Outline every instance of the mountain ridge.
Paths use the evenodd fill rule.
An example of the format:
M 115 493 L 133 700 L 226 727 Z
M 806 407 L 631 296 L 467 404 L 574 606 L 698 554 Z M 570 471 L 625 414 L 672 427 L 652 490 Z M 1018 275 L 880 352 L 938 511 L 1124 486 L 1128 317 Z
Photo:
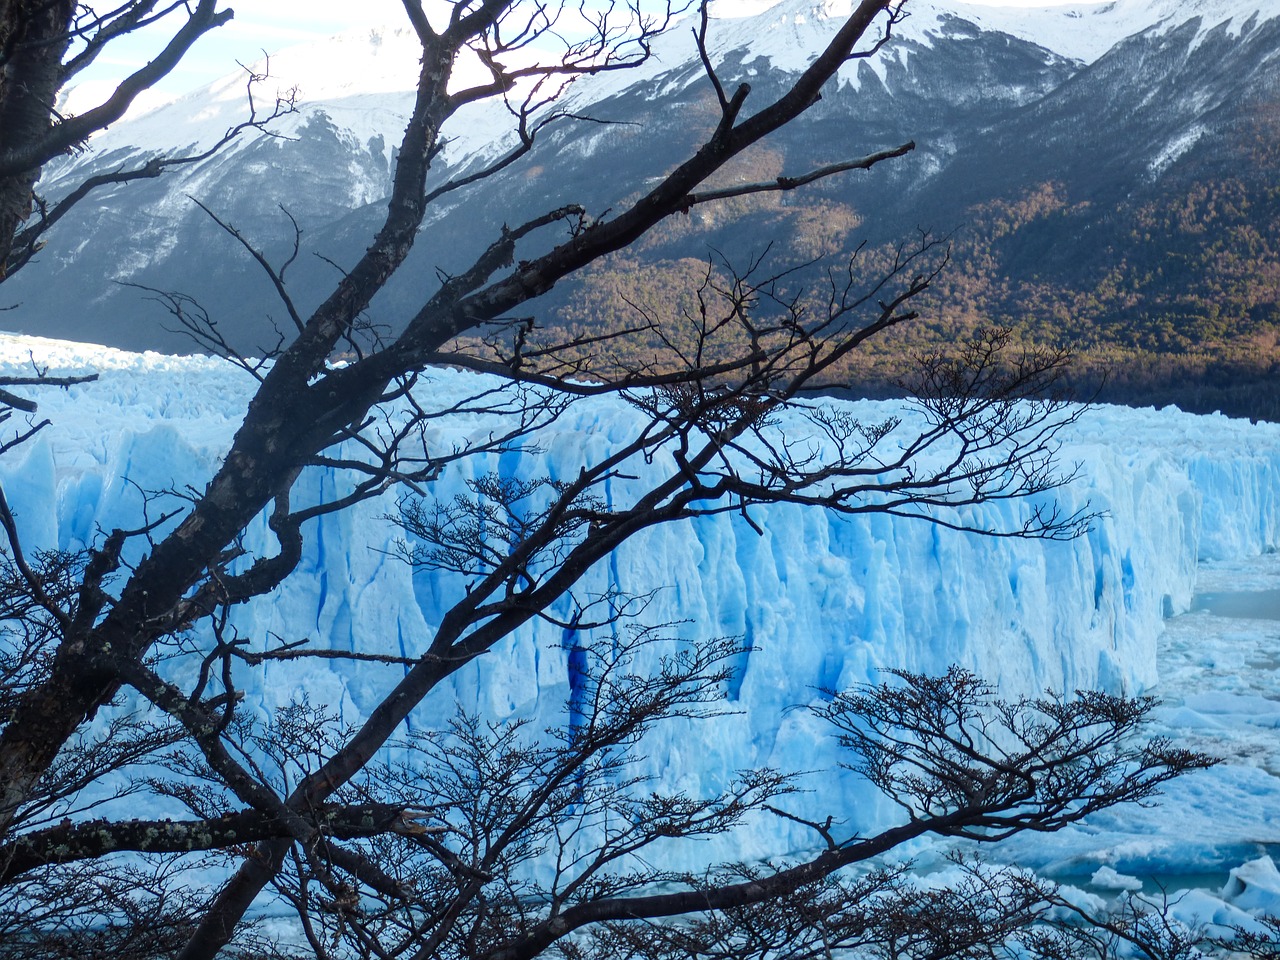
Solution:
M 1120 0 L 1034 8 L 998 6 L 957 0 L 913 0 L 906 9 L 907 17 L 892 30 L 896 39 L 923 42 L 948 33 L 947 21 L 960 20 L 983 30 L 1013 36 L 1070 59 L 1091 63 L 1123 39 L 1198 17 L 1211 24 L 1201 30 L 1247 25 L 1264 12 L 1259 0 Z M 355 28 L 319 41 L 290 46 L 249 65 L 248 70 L 267 79 L 265 90 L 274 96 L 297 90 L 304 110 L 343 99 L 411 93 L 416 79 L 417 39 L 409 26 L 377 25 Z M 208 147 L 219 138 L 244 105 L 245 71 L 239 70 L 124 122 L 88 144 L 89 153 L 120 148 L 170 149 L 186 141 Z M 777 0 L 745 15 L 729 16 L 730 4 L 713 5 L 718 19 L 712 22 L 720 55 L 743 50 L 755 56 L 784 55 L 788 61 L 774 66 L 793 70 L 803 66 L 830 32 L 829 28 L 801 29 L 848 16 L 853 0 Z M 696 62 L 692 39 L 678 28 L 662 38 L 647 69 L 583 78 L 584 100 L 599 101 L 615 91 Z M 222 110 L 210 110 L 210 104 L 233 104 L 236 112 L 224 118 Z M 471 79 L 479 75 L 477 64 L 466 64 L 462 73 Z M 662 58 L 674 48 L 682 53 L 674 63 Z M 145 122 L 154 113 L 163 115 L 163 124 Z M 344 71 L 332 70 L 333 63 L 347 64 Z M 193 132 L 174 134 L 190 126 Z
M 740 160 L 728 176 L 767 179 L 914 140 L 916 152 L 867 174 L 823 182 L 784 201 L 764 197 L 664 224 L 632 251 L 553 292 L 540 306 L 544 323 L 625 323 L 626 301 L 643 294 L 657 309 L 679 309 L 662 278 L 692 277 L 713 251 L 748 258 L 771 240 L 784 263 L 819 255 L 847 257 L 864 241 L 873 252 L 925 227 L 954 235 L 955 259 L 913 344 L 891 343 L 853 378 L 873 392 L 890 386 L 914 350 L 943 349 L 984 322 L 1014 327 L 1028 343 L 1069 341 L 1086 356 L 1086 385 L 1119 361 L 1114 380 L 1142 382 L 1132 399 L 1189 402 L 1174 389 L 1187 371 L 1254 389 L 1280 361 L 1280 283 L 1277 279 L 1280 161 L 1270 143 L 1278 130 L 1280 19 L 1251 0 L 1123 0 L 1099 6 L 1020 12 L 922 0 L 875 63 L 855 61 L 803 120 Z M 362 79 L 326 78 L 341 99 L 305 103 L 276 130 L 296 139 L 249 138 L 176 178 L 96 194 L 36 264 L 8 282 L 35 306 L 0 314 L 6 328 L 131 346 L 189 350 L 189 342 L 156 331 L 165 318 L 135 288 L 101 284 L 101 278 L 186 293 L 205 305 L 237 343 L 249 352 L 272 342 L 272 290 L 185 195 L 197 196 L 274 256 L 293 241 L 279 203 L 304 226 L 304 255 L 293 269 L 303 308 L 309 292 L 332 282 L 332 266 L 358 254 L 379 214 L 408 100 L 392 90 L 414 43 L 409 33 L 366 31 L 272 60 L 287 83 L 291 55 L 315 66 L 350 48 L 344 67 Z M 502 227 L 565 202 L 582 202 L 596 215 L 679 160 L 715 116 L 687 32 L 677 29 L 644 70 L 582 80 L 567 95 L 566 104 L 607 124 L 552 124 L 526 163 L 432 213 L 405 271 L 374 304 L 370 322 L 392 328 L 422 294 L 409 279 L 458 269 Z M 848 0 L 788 0 L 750 16 L 719 21 L 718 62 L 727 82 L 751 82 L 749 109 L 780 90 L 813 49 L 796 38 L 820 34 L 819 16 L 839 16 Z M 50 193 L 103 166 L 145 156 L 148 138 L 178 143 L 225 129 L 239 107 L 240 88 L 229 79 L 156 113 L 121 124 L 46 174 Z M 993 28 L 991 16 L 1026 24 L 1105 23 L 1132 31 L 1090 62 Z M 433 183 L 500 153 L 496 106 L 459 118 Z M 1221 404 L 1232 412 L 1258 415 L 1280 400 L 1269 387 L 1262 403 Z M 54 295 L 33 295 L 26 276 L 53 278 Z M 1150 383 L 1149 372 L 1170 364 L 1166 385 Z M 362 56 L 380 65 L 365 75 Z

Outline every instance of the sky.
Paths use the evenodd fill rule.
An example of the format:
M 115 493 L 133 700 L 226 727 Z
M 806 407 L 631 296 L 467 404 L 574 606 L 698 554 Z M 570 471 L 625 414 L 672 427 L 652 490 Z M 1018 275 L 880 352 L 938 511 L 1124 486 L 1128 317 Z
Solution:
M 406 23 L 400 0 L 362 0 L 356 5 L 347 0 L 228 0 L 236 15 L 230 22 L 201 38 L 170 76 L 140 98 L 138 106 L 144 108 L 166 101 L 239 70 L 237 63 L 249 64 L 276 50 L 339 33 L 365 24 L 377 26 Z M 112 45 L 93 67 L 78 80 L 79 88 L 63 108 L 75 114 L 103 100 L 118 79 L 152 58 L 168 35 L 158 31 L 152 37 L 132 36 Z M 750 14 L 773 5 L 769 0 L 718 0 L 719 7 Z M 1056 0 L 979 0 L 990 5 L 1032 7 L 1052 5 Z

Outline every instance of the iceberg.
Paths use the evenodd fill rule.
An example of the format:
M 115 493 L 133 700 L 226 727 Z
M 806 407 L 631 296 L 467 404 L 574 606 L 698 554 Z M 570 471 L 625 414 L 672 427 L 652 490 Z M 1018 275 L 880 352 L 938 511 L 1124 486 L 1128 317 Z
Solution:
M 1280 540 L 1280 426 L 1157 410 L 1096 407 L 1063 432 L 1060 462 L 1078 476 L 1055 493 L 1065 508 L 1099 511 L 1086 536 L 1065 542 L 984 536 L 888 515 L 841 516 L 792 505 L 752 508 L 750 520 L 732 512 L 649 529 L 588 573 L 583 592 L 654 592 L 645 618 L 689 637 L 741 637 L 736 679 L 724 690 L 729 713 L 712 721 L 667 723 L 645 741 L 641 768 L 672 788 L 707 789 L 746 768 L 822 771 L 821 788 L 787 799 L 796 814 L 817 819 L 835 811 L 852 829 L 871 829 L 895 813 L 852 774 L 841 770 L 836 745 L 806 707 L 830 690 L 878 680 L 884 667 L 934 673 L 956 663 L 988 678 L 1009 696 L 1095 687 L 1136 695 L 1157 684 L 1156 644 L 1165 617 L 1189 609 L 1199 561 L 1271 552 Z M 35 364 L 53 373 L 97 371 L 98 382 L 39 393 L 40 413 L 51 425 L 0 462 L 0 478 L 28 547 L 80 550 L 115 527 L 136 528 L 144 514 L 181 506 L 182 491 L 201 488 L 227 448 L 255 384 L 246 373 L 214 359 L 137 354 L 26 337 L 0 338 L 0 362 L 13 373 Z M 307 523 L 305 559 L 276 592 L 234 611 L 231 628 L 255 645 L 306 638 L 331 648 L 411 657 L 424 650 L 448 600 L 464 588 L 449 576 L 409 567 L 398 554 L 404 532 L 389 519 L 401 508 L 395 492 Z M 575 639 L 561 627 L 535 621 L 456 674 L 410 718 L 410 729 L 437 729 L 460 710 L 495 719 L 531 718 L 534 730 L 559 723 L 574 681 Z M 455 465 L 430 484 L 429 495 L 445 499 L 466 491 L 466 480 L 488 470 L 519 477 L 572 475 L 586 458 L 606 455 L 641 415 L 620 399 L 577 403 L 538 436 L 539 451 L 509 452 Z M 364 718 L 397 678 L 385 665 L 321 661 L 264 664 L 239 673 L 245 711 L 264 716 L 304 695 L 352 724 Z M 797 822 L 774 820 L 688 854 L 746 860 L 810 846 L 814 838 Z M 1027 504 L 1004 502 L 965 507 L 963 524 L 990 529 L 1014 528 Z M 295 504 L 331 497 L 349 482 L 329 468 L 305 471 L 295 492 Z M 477 375 L 440 369 L 425 388 L 454 396 L 478 389 Z M 441 444 L 487 429 L 482 417 L 462 416 L 434 427 Z M 848 408 L 869 422 L 902 412 L 899 404 L 859 402 Z M 250 553 L 275 551 L 263 517 L 245 533 Z

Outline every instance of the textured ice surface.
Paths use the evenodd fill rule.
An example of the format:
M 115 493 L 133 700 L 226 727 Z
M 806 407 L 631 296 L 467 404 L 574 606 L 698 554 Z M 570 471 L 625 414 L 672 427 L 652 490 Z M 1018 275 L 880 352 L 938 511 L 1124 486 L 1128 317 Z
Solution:
M 753 509 L 751 524 L 735 513 L 645 531 L 586 576 L 584 593 L 658 591 L 646 617 L 653 622 L 684 620 L 685 636 L 740 636 L 751 649 L 738 658 L 739 678 L 725 691 L 735 714 L 691 727 L 671 723 L 646 742 L 646 764 L 671 786 L 708 790 L 735 770 L 757 766 L 823 771 L 818 790 L 795 799 L 794 810 L 815 816 L 836 813 L 865 829 L 890 814 L 851 776 L 838 771 L 835 747 L 804 707 L 829 688 L 876 680 L 879 667 L 937 672 L 956 662 L 991 678 L 1008 694 L 1098 686 L 1134 694 L 1157 685 L 1156 644 L 1165 615 L 1190 608 L 1198 560 L 1258 555 L 1280 540 L 1275 488 L 1280 472 L 1280 428 L 1177 412 L 1100 407 L 1090 412 L 1064 437 L 1063 464 L 1078 464 L 1080 477 L 1058 495 L 1069 508 L 1088 503 L 1104 513 L 1086 537 L 1067 543 L 984 537 L 882 515 L 847 518 L 793 506 Z M 97 370 L 102 378 L 94 384 L 40 392 L 41 412 L 53 425 L 0 464 L 0 477 L 29 545 L 79 549 L 115 526 L 140 527 L 143 492 L 203 487 L 227 446 L 253 386 L 250 377 L 214 360 L 134 354 L 18 337 L 0 339 L 0 357 L 9 369 Z M 269 598 L 235 611 L 234 626 L 256 646 L 307 637 L 332 648 L 411 655 L 424 649 L 447 601 L 463 588 L 451 577 L 413 571 L 392 556 L 399 532 L 382 517 L 397 510 L 394 494 L 305 526 L 307 553 L 297 573 Z M 570 687 L 573 638 L 546 624 L 522 626 L 507 643 L 458 673 L 410 721 L 415 728 L 435 727 L 460 707 L 495 717 L 532 716 L 539 726 L 556 722 Z M 637 411 L 618 400 L 577 404 L 539 439 L 542 455 L 510 454 L 462 464 L 431 484 L 431 495 L 445 499 L 463 491 L 466 477 L 489 471 L 523 477 L 573 475 L 585 461 L 604 456 L 637 429 Z M 248 711 L 270 711 L 304 694 L 357 724 L 395 681 L 381 666 L 271 664 L 239 676 Z M 747 858 L 812 840 L 793 824 L 773 822 L 741 835 L 729 855 Z M 1008 529 L 1026 516 L 1026 504 L 983 504 L 959 515 L 968 525 Z M 325 469 L 301 477 L 294 506 L 339 493 L 349 481 Z M 493 428 L 484 418 L 466 416 L 437 426 L 434 441 L 447 446 Z M 440 371 L 426 388 L 430 396 L 460 396 L 485 384 L 473 375 Z M 1225 805 L 1259 787 L 1245 769 L 1215 786 Z M 274 552 L 261 517 L 245 536 L 249 550 Z M 1092 861 L 1086 875 L 1105 865 L 1130 874 L 1142 853 Z M 634 480 L 618 479 L 605 495 L 624 499 L 647 479 L 639 467 Z M 883 404 L 859 403 L 848 408 L 870 422 L 897 410 Z M 1213 723 L 1214 710 L 1190 700 L 1186 707 Z M 1260 724 L 1269 714 L 1252 702 L 1241 706 Z M 160 499 L 150 513 L 182 503 Z
M 1192 611 L 1169 619 L 1157 647 L 1159 681 L 1153 692 L 1162 699 L 1155 730 L 1179 745 L 1209 753 L 1222 761 L 1218 767 L 1190 774 L 1166 786 L 1156 806 L 1118 808 L 1051 836 L 1017 838 L 1000 847 L 998 856 L 1076 883 L 1090 877 L 1095 890 L 1115 890 L 1115 876 L 1140 880 L 1146 896 L 1161 899 L 1169 892 L 1178 918 L 1189 924 L 1240 924 L 1246 914 L 1280 910 L 1280 889 L 1270 855 L 1280 849 L 1280 669 L 1280 554 L 1201 562 L 1197 572 L 1197 592 Z

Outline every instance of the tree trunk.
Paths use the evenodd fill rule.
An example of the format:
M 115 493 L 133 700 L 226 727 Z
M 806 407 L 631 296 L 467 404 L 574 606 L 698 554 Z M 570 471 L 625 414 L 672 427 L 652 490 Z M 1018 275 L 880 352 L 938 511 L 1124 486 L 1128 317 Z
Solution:
M 39 142 L 50 127 L 54 102 L 61 86 L 61 64 L 69 43 L 68 33 L 77 4 L 71 0 L 0 0 L 0 153 L 17 144 Z M 0 179 L 0 280 L 4 277 L 16 230 L 31 213 L 34 185 L 40 174 L 39 167 Z

